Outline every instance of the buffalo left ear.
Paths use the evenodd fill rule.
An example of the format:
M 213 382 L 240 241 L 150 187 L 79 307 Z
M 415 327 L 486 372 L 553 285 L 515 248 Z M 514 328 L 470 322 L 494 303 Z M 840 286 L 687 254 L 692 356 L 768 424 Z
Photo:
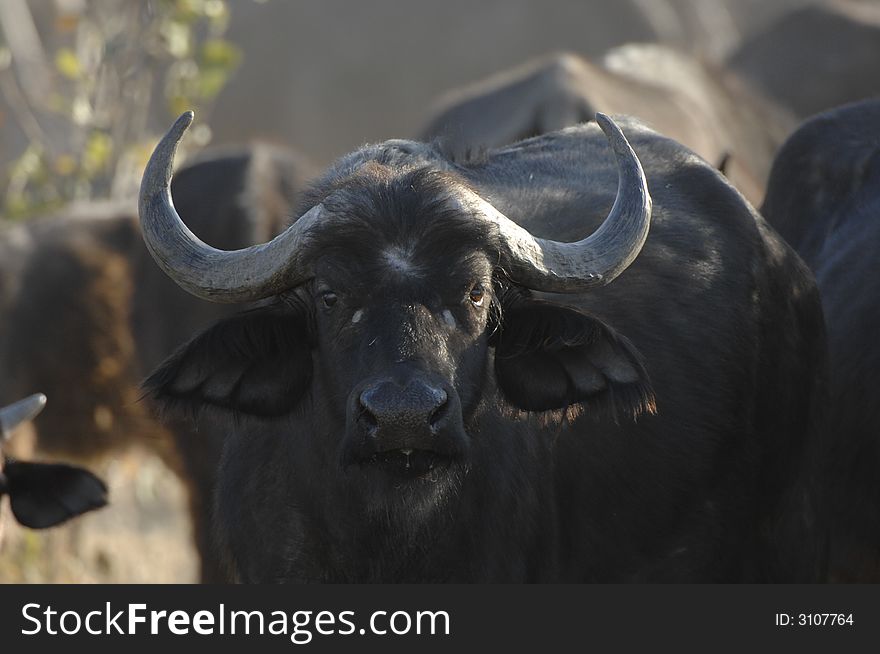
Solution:
M 495 367 L 498 383 L 508 400 L 518 408 L 529 411 L 544 411 L 565 408 L 582 402 L 588 410 L 610 410 L 615 417 L 620 411 L 634 418 L 643 413 L 655 413 L 654 394 L 640 355 L 632 344 L 600 320 L 579 311 L 540 300 L 527 299 L 505 308 L 501 327 L 493 339 L 495 346 Z
M 6 480 L 6 492 L 10 497 L 11 508 L 16 519 L 22 525 L 35 529 L 41 529 L 54 526 L 88 511 L 102 507 L 107 504 L 107 488 L 99 478 L 82 468 L 61 464 L 49 464 L 26 462 L 8 461 L 3 470 Z

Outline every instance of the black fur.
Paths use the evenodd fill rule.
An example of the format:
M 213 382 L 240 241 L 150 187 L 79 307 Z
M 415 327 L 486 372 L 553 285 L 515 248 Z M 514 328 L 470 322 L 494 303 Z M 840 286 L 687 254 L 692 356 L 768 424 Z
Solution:
M 848 105 L 817 115 L 798 129 L 784 145 L 773 167 L 763 212 L 815 272 L 827 324 L 830 361 L 830 394 L 826 414 L 826 441 L 816 458 L 821 467 L 816 474 L 823 480 L 823 499 L 829 524 L 831 578 L 838 581 L 880 582 L 880 397 L 875 378 L 880 366 L 880 264 L 876 255 L 880 244 L 880 100 L 871 100 Z
M 815 435 L 812 419 L 824 372 L 823 332 L 813 280 L 798 259 L 713 168 L 678 145 L 628 120 L 622 124 L 645 168 L 655 206 L 651 234 L 637 261 L 612 284 L 591 292 L 564 296 L 533 293 L 510 282 L 493 235 L 445 202 L 450 192 L 469 186 L 535 235 L 570 242 L 594 231 L 610 209 L 617 185 L 617 169 L 596 126 L 583 126 L 524 142 L 465 165 L 451 161 L 433 146 L 403 141 L 366 147 L 340 160 L 315 185 L 306 204 L 323 201 L 334 221 L 316 229 L 310 251 L 314 279 L 256 311 L 220 324 L 175 355 L 149 382 L 150 390 L 166 403 L 219 407 L 228 429 L 219 476 L 216 529 L 238 579 L 249 582 L 310 581 L 724 581 L 813 580 L 816 572 L 813 524 L 802 519 L 815 500 L 804 460 Z M 401 424 L 415 424 L 405 399 L 430 393 L 447 401 L 414 446 L 396 434 L 400 449 L 386 449 L 361 404 L 364 391 L 397 383 Z M 252 367 L 263 372 L 254 393 L 243 393 L 242 373 Z M 420 472 L 402 477 L 404 457 L 414 457 Z

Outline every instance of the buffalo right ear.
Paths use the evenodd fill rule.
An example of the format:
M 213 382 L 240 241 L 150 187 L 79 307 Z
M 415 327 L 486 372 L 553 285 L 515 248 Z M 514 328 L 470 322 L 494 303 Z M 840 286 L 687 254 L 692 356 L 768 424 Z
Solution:
M 656 412 L 654 393 L 640 354 L 628 340 L 599 319 L 578 310 L 539 299 L 518 298 L 507 303 L 503 311 L 503 322 L 490 342 L 495 345 L 495 364 L 496 378 L 507 399 L 519 409 L 536 412 L 562 409 L 582 403 L 593 412 L 609 412 L 616 421 L 618 413 L 634 418 L 641 414 Z
M 196 412 L 206 404 L 240 413 L 263 417 L 276 417 L 289 412 L 307 390 L 312 378 L 312 361 L 309 331 L 303 315 L 283 313 L 269 308 L 260 308 L 244 312 L 219 322 L 197 336 L 167 359 L 144 383 L 145 390 L 161 404 L 170 409 L 180 408 Z

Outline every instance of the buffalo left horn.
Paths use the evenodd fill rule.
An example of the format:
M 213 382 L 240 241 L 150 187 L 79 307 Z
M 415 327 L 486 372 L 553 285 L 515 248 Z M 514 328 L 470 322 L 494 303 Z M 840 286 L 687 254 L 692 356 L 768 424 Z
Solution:
M 310 228 L 322 220 L 326 213 L 321 204 L 316 205 L 270 242 L 232 251 L 220 250 L 206 244 L 193 234 L 183 222 L 174 207 L 170 191 L 174 153 L 183 135 L 192 122 L 194 114 L 189 111 L 181 115 L 157 145 L 145 169 L 139 194 L 139 214 L 145 242 L 154 259 L 167 275 L 181 287 L 196 296 L 213 302 L 232 303 L 260 299 L 297 285 L 309 277 L 303 260 Z
M 580 292 L 608 284 L 624 271 L 637 257 L 646 240 L 651 222 L 652 203 L 641 164 L 620 128 L 606 115 L 597 112 L 596 120 L 606 136 L 616 158 L 619 179 L 616 197 L 610 213 L 594 233 L 579 241 L 569 243 L 537 238 L 503 214 L 488 202 L 472 192 L 466 192 L 461 200 L 477 219 L 488 222 L 496 232 L 507 274 L 513 281 L 533 290 L 561 293 Z

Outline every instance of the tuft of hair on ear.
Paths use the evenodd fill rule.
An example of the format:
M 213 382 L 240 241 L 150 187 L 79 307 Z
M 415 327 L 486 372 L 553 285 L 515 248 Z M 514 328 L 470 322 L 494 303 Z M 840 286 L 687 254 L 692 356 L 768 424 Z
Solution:
M 620 384 L 616 383 L 609 384 L 607 391 L 592 402 L 588 404 L 591 413 L 599 419 L 609 419 L 617 425 L 621 424 L 621 419 L 628 421 L 637 422 L 639 418 L 645 415 L 657 415 L 656 397 L 650 380 L 646 378 L 633 383 Z
M 620 423 L 621 416 L 627 420 L 635 421 L 643 415 L 657 415 L 656 396 L 642 355 L 630 340 L 603 323 L 599 323 L 605 331 L 605 336 L 612 344 L 612 349 L 625 358 L 636 372 L 636 379 L 632 381 L 619 381 L 609 378 L 606 391 L 587 406 L 590 410 L 601 418 L 610 418 L 616 424 Z
M 511 406 L 509 414 L 518 418 L 529 416 L 539 418 L 541 427 L 557 427 L 584 418 L 599 422 L 611 421 L 618 426 L 624 421 L 638 422 L 639 418 L 645 415 L 656 415 L 658 411 L 655 394 L 650 380 L 646 378 L 633 383 L 610 383 L 603 392 L 586 399 L 577 400 L 558 408 L 542 409 L 523 409 Z

